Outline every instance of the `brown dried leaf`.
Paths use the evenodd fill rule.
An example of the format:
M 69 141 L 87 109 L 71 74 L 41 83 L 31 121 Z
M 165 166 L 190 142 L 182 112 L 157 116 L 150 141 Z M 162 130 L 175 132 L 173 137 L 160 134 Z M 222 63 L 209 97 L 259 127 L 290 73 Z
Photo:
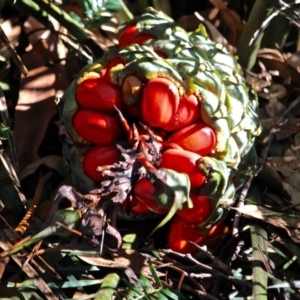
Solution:
M 275 98 L 271 97 L 270 99 L 269 97 L 269 102 L 265 107 L 266 110 L 268 114 L 271 118 L 277 117 L 282 115 L 285 110 L 286 109 L 284 105 Z
M 279 119 L 278 117 L 276 118 L 263 118 L 261 121 L 263 130 L 262 134 L 263 136 L 268 135 L 273 127 L 275 127 Z
M 5 48 L 7 48 L 9 55 L 17 66 L 23 75 L 27 76 L 27 69 L 23 63 L 13 45 L 10 41 L 8 37 L 3 29 L 1 25 L 0 26 L 0 35 L 1 47 L 3 44 Z
M 300 243 L 300 214 L 289 214 L 286 212 L 276 212 L 261 206 L 253 205 L 246 205 L 240 208 L 232 208 L 237 210 L 244 215 L 244 217 L 259 219 L 276 227 L 279 227 L 285 229 L 295 243 Z
M 288 182 L 284 181 L 283 182 L 283 186 L 287 193 L 290 195 L 291 199 L 291 205 L 295 206 L 295 209 L 299 211 L 300 211 L 300 191 L 298 187 L 298 189 L 289 184 Z M 300 182 L 298 182 L 298 186 L 299 188 L 299 184 Z
M 200 24 L 204 24 L 203 23 L 196 14 L 191 14 L 187 15 L 184 15 L 179 18 L 177 22 L 179 25 L 187 31 L 194 31 L 198 28 Z M 211 11 L 203 11 L 205 12 L 201 12 L 201 17 L 202 15 L 203 19 L 208 21 L 213 24 L 213 26 L 217 25 L 215 23 L 216 16 L 218 13 L 215 15 L 210 14 Z
M 125 269 L 129 268 L 133 270 L 136 274 L 142 274 L 146 276 L 151 274 L 150 270 L 147 263 L 147 259 L 137 251 L 132 249 L 121 249 L 116 252 L 112 253 L 112 260 L 108 259 L 98 256 L 89 256 L 79 255 L 78 257 L 87 263 L 91 265 L 109 268 L 118 268 Z
M 298 123 L 295 127 L 294 125 L 294 130 L 298 132 L 293 136 L 293 141 L 292 141 L 290 146 L 286 151 L 284 154 L 285 157 L 299 157 L 300 153 L 300 136 Z
M 258 179 L 262 182 L 268 187 L 272 188 L 275 191 L 280 195 L 282 196 L 286 195 L 286 193 L 283 187 L 282 180 L 282 179 L 278 173 L 275 168 L 272 167 L 267 164 L 264 164 L 263 168 L 259 174 L 258 175 Z
M 52 118 L 56 108 L 54 100 L 57 90 L 64 90 L 70 82 L 66 78 L 66 71 L 62 72 L 63 66 L 56 63 L 51 67 L 47 67 L 46 64 L 66 56 L 66 49 L 58 39 L 58 35 L 53 33 L 33 18 L 29 16 L 24 24 L 25 33 L 27 33 L 32 51 L 25 52 L 22 56 L 22 60 L 28 71 L 28 75 L 21 78 L 21 84 L 18 102 L 15 111 L 14 137 L 17 150 L 20 171 L 27 165 L 33 162 L 39 158 L 38 151 L 47 129 L 49 122 Z M 51 18 L 51 23 L 56 30 L 59 30 L 59 23 Z
M 290 84 L 292 79 L 291 69 L 288 64 L 285 60 L 283 54 L 278 51 L 279 50 L 273 49 L 263 48 L 258 51 L 258 60 L 262 62 L 268 71 L 269 70 L 274 70 L 278 71 L 279 78 L 281 79 L 283 84 Z
M 9 257 L 5 257 L 7 258 L 2 258 L 0 262 L 0 279 L 4 278 L 3 277 L 3 275 L 5 271 L 7 265 L 9 261 Z
M 285 62 L 285 60 L 282 53 L 278 50 L 277 49 L 265 48 L 261 48 L 259 51 L 259 56 L 265 58 L 272 60 L 275 60 L 281 62 Z
M 266 81 L 266 85 L 263 90 L 261 90 L 258 94 L 259 97 L 270 100 L 277 99 L 281 99 L 286 96 L 287 92 L 285 87 L 281 84 L 276 84 L 267 82 Z M 267 85 L 267 83 L 269 83 L 269 85 Z
M 300 133 L 298 132 L 294 137 L 294 146 L 293 150 L 298 152 L 295 154 L 298 156 L 300 155 L 300 152 L 297 151 L 299 151 L 300 147 Z M 298 125 L 300 124 L 296 124 L 297 126 L 297 130 L 299 127 Z
M 13 45 L 16 43 L 17 43 L 19 36 L 21 32 L 21 28 L 20 24 L 18 24 L 14 18 L 9 18 L 11 19 L 4 20 L 1 22 L 1 26 L 8 39 Z M 3 47 L 1 50 L 1 55 L 8 57 L 8 49 L 5 48 L 7 47 Z M 5 54 L 6 52 L 7 54 L 7 55 Z
M 239 15 L 233 10 L 229 9 L 223 1 L 219 0 L 210 0 L 210 1 L 215 7 L 219 9 L 220 13 L 220 17 L 223 22 L 231 29 L 231 33 L 228 39 L 229 43 L 232 45 L 236 46 L 244 30 L 244 26 L 245 26 Z
M 286 179 L 285 181 L 293 187 L 299 191 L 300 185 L 300 173 L 298 172 L 294 172 L 296 173 L 291 173 Z
M 281 117 L 272 117 L 274 118 L 269 118 L 261 119 L 261 123 L 263 128 L 263 131 L 260 138 L 263 139 L 267 137 L 272 129 L 275 128 L 277 132 L 276 133 L 275 137 L 277 141 L 280 141 L 285 139 L 293 135 L 298 132 L 299 132 L 299 119 L 291 117 L 283 124 L 279 125 L 276 125 L 280 118 Z
M 198 18 L 199 22 L 199 24 L 202 23 L 205 27 L 208 32 L 210 39 L 215 42 L 223 45 L 229 50 L 230 50 L 229 47 L 228 42 L 224 36 L 221 33 L 212 23 L 207 20 L 201 15 L 197 12 L 195 12 L 195 16 Z
M 267 163 L 268 165 L 274 169 L 279 171 L 286 177 L 295 172 L 295 171 L 299 171 L 300 167 L 300 158 L 295 156 L 287 156 L 285 157 L 269 157 Z
M 287 194 L 291 205 L 295 205 L 295 208 L 300 211 L 300 206 L 296 206 L 300 203 L 300 172 L 299 174 L 300 166 L 300 157 L 270 157 L 267 163 L 270 167 L 268 169 L 270 173 L 269 175 L 266 174 L 261 176 L 268 176 L 272 174 L 272 177 L 269 178 L 273 188 L 277 185 L 280 186 L 281 192 L 282 195 Z M 281 177 L 277 174 L 279 173 L 282 175 Z
M 34 162 L 30 164 L 24 169 L 22 171 L 19 176 L 21 180 L 22 179 L 36 172 L 38 168 L 39 168 L 44 165 L 58 172 L 62 177 L 66 177 L 69 173 L 68 169 L 67 169 L 63 158 L 59 156 L 55 155 L 50 155 L 39 159 Z
M 27 275 L 29 279 L 32 279 L 36 287 L 40 290 L 41 294 L 45 296 L 45 299 L 49 299 L 58 300 L 58 298 L 55 294 L 50 288 L 39 274 L 39 271 L 43 270 L 44 271 L 43 267 L 40 266 L 38 262 L 35 261 L 35 267 L 31 266 L 30 262 L 25 264 L 27 258 L 23 256 L 21 255 L 23 254 L 16 254 L 12 256 L 12 260 L 19 266 L 23 273 Z M 0 248 L 5 251 L 11 248 L 12 244 L 7 240 L 11 240 L 1 235 L 0 236 Z M 40 269 L 37 272 L 36 269 Z
M 55 81 L 55 71 L 43 66 L 44 61 L 31 53 L 28 53 L 24 56 L 23 54 L 22 58 L 29 70 L 28 76 L 22 79 L 18 103 L 16 107 L 15 116 L 14 136 L 17 150 L 20 170 L 22 170 L 25 166 L 39 158 L 38 155 L 38 149 L 44 137 L 48 124 L 54 113 L 55 109 L 55 105 L 54 101 L 55 93 L 54 85 Z
M 177 23 L 187 31 L 194 31 L 198 28 L 200 24 L 204 25 L 211 40 L 215 42 L 223 45 L 227 48 L 229 47 L 228 42 L 224 36 L 219 31 L 216 26 L 216 18 L 218 14 L 219 10 L 215 8 L 208 12 L 202 12 L 201 15 L 197 12 L 193 13 L 195 14 L 181 16 Z
M 271 82 L 267 80 L 259 78 L 258 77 L 249 75 L 246 79 L 247 81 L 257 93 L 261 91 L 265 88 L 271 85 Z
M 31 50 L 34 55 L 41 58 L 45 57 L 47 54 L 48 48 L 49 50 L 49 45 L 46 39 L 40 38 L 36 43 L 32 45 L 32 50 Z
M 75 291 L 73 295 L 72 299 L 77 299 L 79 298 L 86 299 L 88 298 L 88 294 L 86 293 L 84 293 L 80 291 Z
M 286 207 L 287 202 L 281 197 L 274 193 L 270 192 L 263 193 L 263 197 L 262 195 L 264 205 L 267 206 L 271 207 L 275 209 L 282 210 L 280 209 L 285 209 Z
M 196 30 L 201 22 L 200 23 L 199 19 L 193 14 L 189 15 L 184 15 L 177 20 L 178 24 L 187 31 L 192 31 Z
M 299 75 L 300 77 L 300 52 L 294 52 L 296 53 L 292 53 L 284 54 L 285 59 L 289 66 L 298 73 L 298 76 L 296 76 L 292 79 L 298 81 L 300 80 Z

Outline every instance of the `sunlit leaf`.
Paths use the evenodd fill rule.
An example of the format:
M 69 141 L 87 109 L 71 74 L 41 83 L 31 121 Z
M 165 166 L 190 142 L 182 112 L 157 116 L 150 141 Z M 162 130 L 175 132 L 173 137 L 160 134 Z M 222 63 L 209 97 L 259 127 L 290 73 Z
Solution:
M 168 300 L 168 299 L 164 294 L 160 292 L 156 292 L 152 297 L 151 295 L 151 299 L 156 300 Z
M 84 28 L 84 25 L 81 19 L 75 12 L 72 11 L 69 13 L 70 15 L 77 23 L 79 25 L 83 28 Z
M 153 184 L 156 189 L 156 201 L 160 207 L 164 207 L 169 209 L 168 214 L 164 218 L 153 230 L 150 235 L 151 235 L 158 229 L 167 223 L 175 214 L 177 210 L 182 209 L 183 205 L 187 201 L 188 207 L 192 207 L 192 202 L 189 196 L 190 188 L 190 181 L 188 175 L 184 173 L 179 173 L 173 170 L 161 168 L 156 173 L 151 175 L 154 182 Z
M 96 295 L 94 299 L 97 300 L 111 300 L 116 291 L 116 289 L 119 283 L 120 279 L 120 275 L 116 273 L 108 273 L 104 278 L 100 288 Z
M 151 260 L 148 260 L 149 267 L 152 275 L 154 279 L 156 284 L 160 287 L 162 287 L 162 285 L 161 281 L 158 276 L 155 269 L 154 268 L 152 263 Z
M 279 227 L 285 229 L 293 240 L 293 241 L 300 244 L 300 214 L 294 211 L 290 212 L 285 211 L 283 212 L 274 211 L 265 207 L 261 206 L 253 205 L 246 205 L 240 208 L 232 208 L 239 211 L 246 217 L 258 219 L 270 224 L 274 225 L 275 227 Z
M 10 128 L 8 127 L 0 127 L 0 140 L 7 140 L 12 132 Z
M 19 243 L 12 247 L 12 249 L 1 254 L 3 257 L 12 255 L 19 252 L 25 248 L 46 238 L 53 235 L 64 237 L 68 237 L 73 233 L 65 229 L 62 225 L 70 229 L 76 228 L 79 224 L 81 220 L 81 212 L 72 208 L 65 208 L 67 209 L 58 210 L 54 215 L 51 221 L 51 224 L 29 239 L 25 238 L 23 243 Z
M 187 298 L 181 293 L 175 290 L 165 289 L 161 289 L 163 290 L 159 291 L 168 297 L 168 299 L 177 300 L 188 300 L 188 298 Z
M 118 11 L 121 7 L 120 1 L 118 0 L 79 0 L 79 5 L 83 8 L 84 14 L 84 23 L 87 28 L 91 29 L 98 28 L 103 24 L 107 22 L 111 19 L 113 15 L 108 13 L 113 13 Z
M 287 288 L 293 288 L 297 289 L 300 288 L 300 281 L 298 280 L 290 282 L 284 282 L 269 286 L 268 289 Z

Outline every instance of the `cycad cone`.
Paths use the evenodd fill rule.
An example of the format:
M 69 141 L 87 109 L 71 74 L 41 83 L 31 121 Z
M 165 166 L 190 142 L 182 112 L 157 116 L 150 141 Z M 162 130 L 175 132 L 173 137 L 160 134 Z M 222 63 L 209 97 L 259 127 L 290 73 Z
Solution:
M 254 147 L 254 138 L 260 134 L 260 126 L 257 114 L 258 101 L 255 94 L 245 81 L 237 66 L 236 58 L 229 54 L 224 47 L 211 41 L 201 25 L 196 32 L 188 33 L 177 25 L 174 21 L 160 12 L 148 8 L 144 14 L 121 26 L 120 32 L 130 25 L 135 25 L 137 34 L 147 34 L 156 38 L 146 41 L 142 46 L 135 44 L 110 50 L 106 55 L 94 63 L 85 67 L 66 91 L 60 105 L 62 125 L 66 130 L 67 134 L 64 138 L 64 156 L 71 169 L 74 186 L 81 192 L 85 193 L 95 188 L 95 183 L 85 175 L 80 159 L 91 145 L 83 140 L 72 127 L 72 118 L 79 108 L 75 98 L 76 89 L 79 83 L 88 78 L 101 77 L 101 72 L 113 58 L 120 58 L 123 64 L 118 64 L 110 70 L 110 77 L 113 83 L 122 90 L 123 82 L 129 75 L 133 75 L 144 84 L 154 78 L 161 77 L 169 79 L 177 86 L 180 95 L 195 95 L 200 103 L 200 113 L 202 121 L 214 130 L 216 137 L 216 145 L 211 153 L 198 162 L 198 168 L 207 175 L 207 182 L 199 189 L 199 193 L 206 195 L 210 200 L 214 210 L 211 216 L 202 225 L 211 226 L 224 216 L 223 204 L 230 205 L 234 204 L 236 192 L 242 185 L 251 173 L 256 163 L 257 156 Z M 167 58 L 160 57 L 157 53 L 163 53 Z

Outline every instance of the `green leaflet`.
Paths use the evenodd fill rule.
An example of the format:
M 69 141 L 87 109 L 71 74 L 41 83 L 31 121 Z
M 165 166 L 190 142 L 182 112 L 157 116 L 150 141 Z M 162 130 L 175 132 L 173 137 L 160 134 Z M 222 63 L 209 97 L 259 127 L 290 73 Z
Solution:
M 12 133 L 11 129 L 8 127 L 0 127 L 0 140 L 7 140 L 8 138 Z
M 140 299 L 147 300 L 187 300 L 188 298 L 179 292 L 173 289 L 167 288 L 163 288 L 163 286 L 155 287 L 154 289 L 153 283 L 143 275 L 140 275 L 137 281 L 133 284 L 127 280 L 122 280 L 126 283 L 126 288 L 115 296 L 117 300 L 123 299 L 130 300 Z M 153 269 L 155 273 L 156 271 Z
M 33 244 L 51 235 L 56 235 L 62 237 L 69 237 L 72 233 L 59 225 L 59 223 L 70 229 L 76 228 L 79 224 L 81 220 L 81 215 L 80 211 L 70 208 L 59 210 L 54 214 L 51 224 L 35 235 L 27 241 L 16 247 L 12 247 L 12 249 L 6 252 L 3 256 L 8 256 L 12 255 Z
M 108 273 L 104 278 L 99 290 L 96 294 L 94 299 L 97 300 L 111 300 L 113 296 L 116 292 L 120 279 L 121 278 L 119 274 L 115 273 Z
M 178 209 L 182 209 L 182 206 L 186 201 L 190 209 L 193 205 L 191 200 L 189 197 L 190 187 L 190 183 L 189 178 L 186 174 L 177 172 L 170 169 L 166 169 L 162 168 L 156 172 L 149 175 L 152 182 L 156 189 L 156 201 L 159 206 L 169 208 L 169 212 L 157 226 L 152 230 L 151 235 L 158 229 L 164 225 L 174 216 Z

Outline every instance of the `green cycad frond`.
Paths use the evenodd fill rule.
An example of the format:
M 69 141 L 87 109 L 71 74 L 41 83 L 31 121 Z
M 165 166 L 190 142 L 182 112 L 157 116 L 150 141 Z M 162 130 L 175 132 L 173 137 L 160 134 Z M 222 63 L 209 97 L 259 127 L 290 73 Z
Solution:
M 156 279 L 154 284 L 144 275 L 140 275 L 137 282 L 134 283 L 134 284 L 125 279 L 123 280 L 126 286 L 122 291 L 118 293 L 117 298 L 118 299 L 139 300 L 137 299 L 150 300 L 188 300 L 185 296 L 176 290 L 174 289 L 164 288 L 161 282 L 158 284 Z M 151 272 L 155 272 L 156 276 L 152 276 L 155 278 L 159 278 L 154 269 L 155 268 L 151 268 Z
M 103 24 L 107 22 L 113 17 L 113 13 L 115 13 L 119 11 L 121 7 L 121 1 L 117 0 L 79 0 L 78 2 L 79 6 L 83 9 L 83 24 L 85 28 L 92 30 L 98 28 Z
M 10 137 L 9 136 L 12 132 L 10 128 L 8 127 L 0 127 L 0 140 L 6 140 Z

